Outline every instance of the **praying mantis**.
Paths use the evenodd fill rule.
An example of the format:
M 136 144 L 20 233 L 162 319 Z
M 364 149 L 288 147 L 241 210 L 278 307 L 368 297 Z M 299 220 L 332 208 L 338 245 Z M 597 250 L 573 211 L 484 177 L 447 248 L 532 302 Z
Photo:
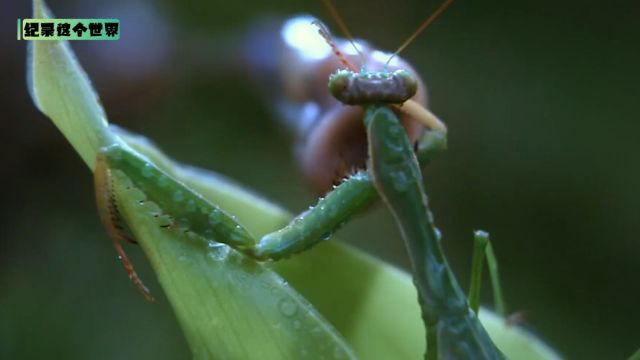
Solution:
M 154 203 L 162 210 L 152 216 L 165 218 L 166 222 L 160 227 L 194 233 L 206 239 L 226 244 L 250 258 L 261 261 L 282 259 L 306 250 L 326 239 L 354 214 L 361 212 L 380 198 L 391 211 L 399 227 L 408 251 L 427 333 L 427 358 L 502 358 L 501 354 L 482 327 L 448 265 L 440 246 L 440 234 L 434 225 L 424 189 L 421 168 L 446 146 L 446 126 L 419 102 L 412 99 L 416 94 L 420 83 L 411 72 L 404 69 L 389 70 L 392 59 L 443 12 L 453 1 L 447 0 L 394 55 L 389 57 L 381 71 L 371 72 L 363 66 L 359 71 L 344 57 L 324 26 L 319 25 L 319 33 L 329 44 L 346 69 L 340 69 L 330 77 L 328 87 L 333 96 L 346 105 L 363 108 L 363 122 L 366 133 L 368 162 L 365 170 L 345 169 L 348 177 L 335 186 L 312 208 L 297 217 L 286 227 L 257 239 L 232 216 L 163 171 L 150 161 L 118 143 L 102 148 L 97 155 L 94 177 L 99 215 L 133 283 L 149 301 L 153 298 L 136 273 L 121 245 L 122 241 L 135 242 L 124 230 L 113 185 L 116 170 L 131 180 L 132 187 L 145 193 L 146 200 Z M 410 139 L 397 113 L 417 121 L 429 130 L 420 139 Z M 344 31 L 351 38 L 345 25 L 330 2 L 324 1 Z M 326 180 L 317 187 L 326 189 Z

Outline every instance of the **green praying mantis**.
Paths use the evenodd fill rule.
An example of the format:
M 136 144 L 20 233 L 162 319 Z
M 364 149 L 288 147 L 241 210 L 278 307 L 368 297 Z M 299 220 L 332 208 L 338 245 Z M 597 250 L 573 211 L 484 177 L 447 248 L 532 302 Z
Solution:
M 77 63 L 68 45 L 63 42 L 42 42 L 31 46 L 30 69 L 30 89 L 36 105 L 55 122 L 94 171 L 99 214 L 132 280 L 148 299 L 153 299 L 136 274 L 122 247 L 121 241 L 136 241 L 126 232 L 127 226 L 144 247 L 171 242 L 168 253 L 156 252 L 163 247 L 152 248 L 152 261 L 160 261 L 157 256 L 174 256 L 172 245 L 184 251 L 187 241 L 205 242 L 210 251 L 206 257 L 216 256 L 212 246 L 229 255 L 230 261 L 218 259 L 226 268 L 207 268 L 208 273 L 191 273 L 187 267 L 160 268 L 179 275 L 170 279 L 190 283 L 186 288 L 174 282 L 164 288 L 169 294 L 177 288 L 189 292 L 188 296 L 171 297 L 179 317 L 188 312 L 189 321 L 182 324 L 197 344 L 193 347 L 194 357 L 202 354 L 199 344 L 211 342 L 202 337 L 203 328 L 210 327 L 216 318 L 210 315 L 214 312 L 224 314 L 226 303 L 220 303 L 221 298 L 238 308 L 231 312 L 235 321 L 238 317 L 248 320 L 267 313 L 252 308 L 272 309 L 274 304 L 283 316 L 298 315 L 287 324 L 294 330 L 306 327 L 307 331 L 295 335 L 296 340 L 307 337 L 300 350 L 305 351 L 310 345 L 309 338 L 316 340 L 323 334 L 337 347 L 328 349 L 320 342 L 317 350 L 355 358 L 336 334 L 323 326 L 313 308 L 308 306 L 254 259 L 272 259 L 293 254 L 329 236 L 341 223 L 376 200 L 385 191 L 388 178 L 374 166 L 351 173 L 311 211 L 304 213 L 283 230 L 257 240 L 230 215 L 193 189 L 199 187 L 166 166 L 162 159 L 140 149 L 130 136 L 126 137 L 110 127 L 86 76 Z M 401 144 L 400 155 L 415 163 L 416 157 L 423 166 L 445 147 L 446 127 L 419 102 L 405 101 L 398 113 L 396 103 L 372 103 L 365 99 L 357 106 L 344 106 L 340 108 L 353 115 L 359 110 L 359 124 L 369 127 L 370 143 L 407 133 L 413 145 Z M 456 356 L 460 349 L 479 342 L 488 346 L 487 338 L 472 339 L 446 335 L 440 328 L 450 332 L 457 330 L 448 319 L 435 310 L 436 323 L 432 326 L 429 347 L 429 358 L 439 353 L 444 357 Z M 192 302 L 191 290 L 205 288 L 190 285 L 203 279 L 209 279 L 224 288 L 224 294 L 237 295 L 202 299 L 215 305 L 202 310 L 202 302 Z M 236 336 L 227 337 L 218 333 L 214 347 L 224 354 L 227 349 L 238 346 Z M 423 121 L 430 130 L 423 136 L 415 137 L 416 131 L 410 131 L 411 124 L 404 122 L 408 114 Z M 379 145 L 371 146 L 384 152 L 370 156 L 372 165 L 390 164 L 392 154 Z M 35 0 L 35 18 L 52 18 L 43 3 Z M 252 292 L 247 293 L 246 283 L 259 284 L 261 297 L 251 297 Z M 264 274 L 263 281 L 244 280 L 245 284 L 229 283 L 247 276 Z M 456 319 L 471 319 L 472 325 L 479 326 L 473 314 L 447 314 Z M 219 243 L 229 243 L 239 251 L 228 252 L 228 247 Z M 228 325 L 236 329 L 241 325 L 224 322 L 225 332 Z M 269 343 L 263 341 L 257 351 L 262 352 Z M 241 262 L 242 272 L 229 269 L 236 269 L 236 260 Z M 394 125 L 396 120 L 403 122 L 404 130 Z M 429 298 L 423 296 L 422 304 L 427 308 Z M 322 94 L 328 93 L 325 76 Z M 381 80 L 388 75 L 384 72 L 375 76 Z M 487 355 L 476 351 L 476 346 L 466 352 Z M 241 339 L 241 346 L 253 339 Z M 399 200 L 400 207 L 407 208 L 403 200 Z M 345 79 L 339 72 L 335 80 Z M 298 235 L 287 240 L 286 234 Z M 390 69 L 396 61 L 388 60 Z M 256 330 L 274 332 L 264 327 Z M 206 295 L 219 295 L 205 290 Z M 186 261 L 181 254 L 177 261 Z M 390 185 L 398 184 L 393 177 Z M 189 252 L 197 257 L 201 253 Z M 353 73 L 348 78 L 361 75 Z M 382 185 L 378 190 L 377 179 Z M 457 299 L 460 305 L 465 299 Z M 322 131 L 316 128 L 314 134 Z
M 474 281 L 470 292 L 471 306 L 448 265 L 440 244 L 440 234 L 434 224 L 425 193 L 421 169 L 446 147 L 446 126 L 420 103 L 413 99 L 420 84 L 411 72 L 404 69 L 390 70 L 388 66 L 396 55 L 432 23 L 453 1 L 447 0 L 386 62 L 382 71 L 368 71 L 363 65 L 359 70 L 351 64 L 321 24 L 318 33 L 326 40 L 344 67 L 331 76 L 328 87 L 333 96 L 344 104 L 362 108 L 364 113 L 362 120 L 366 133 L 368 161 L 366 168 L 351 172 L 312 208 L 293 219 L 286 227 L 257 239 L 232 216 L 159 168 L 153 162 L 122 144 L 115 144 L 102 148 L 97 155 L 94 177 L 99 215 L 132 282 L 149 301 L 154 299 L 136 273 L 122 246 L 121 241 L 135 242 L 126 232 L 119 213 L 117 193 L 113 190 L 115 171 L 131 180 L 130 189 L 144 192 L 146 199 L 140 202 L 153 202 L 161 211 L 148 215 L 164 219 L 161 228 L 195 234 L 209 240 L 226 244 L 248 257 L 258 261 L 277 260 L 302 252 L 327 239 L 352 216 L 364 210 L 380 198 L 394 215 L 407 248 L 427 334 L 427 358 L 464 358 L 497 359 L 503 357 L 477 319 L 479 276 L 481 256 L 474 256 Z M 415 120 L 429 130 L 413 144 L 407 134 L 398 114 Z M 343 30 L 351 40 L 348 30 L 330 2 L 324 1 Z M 476 237 L 476 243 L 485 244 L 489 240 L 480 232 Z M 362 56 L 355 44 L 350 40 L 357 52 Z M 496 260 L 490 259 L 491 269 Z

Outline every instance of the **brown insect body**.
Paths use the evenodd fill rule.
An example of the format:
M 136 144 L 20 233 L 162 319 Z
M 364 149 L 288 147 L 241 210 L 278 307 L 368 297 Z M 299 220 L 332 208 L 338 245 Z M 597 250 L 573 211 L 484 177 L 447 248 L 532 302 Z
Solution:
M 256 53 L 256 48 L 248 49 L 244 57 L 252 76 L 262 81 L 261 85 L 273 99 L 279 116 L 296 137 L 295 156 L 302 173 L 318 194 L 324 194 L 354 170 L 366 168 L 367 152 L 366 134 L 363 123 L 364 109 L 360 106 L 347 106 L 335 99 L 328 89 L 329 76 L 344 67 L 312 23 L 315 19 L 309 16 L 298 16 L 281 23 L 278 28 L 265 31 L 264 27 L 250 34 L 249 43 L 260 44 L 268 53 Z M 385 69 L 385 64 L 391 55 L 374 49 L 367 42 L 355 41 L 363 57 L 356 53 L 349 41 L 336 38 L 335 44 L 349 62 L 363 67 L 369 72 L 395 71 L 401 69 L 416 74 L 412 67 L 399 57 L 394 57 Z M 411 142 L 416 142 L 424 132 L 423 125 L 401 112 L 397 111 Z M 416 76 L 417 82 L 417 93 L 411 98 L 425 107 L 427 99 L 426 89 L 420 78 Z M 269 38 L 275 31 L 277 39 Z

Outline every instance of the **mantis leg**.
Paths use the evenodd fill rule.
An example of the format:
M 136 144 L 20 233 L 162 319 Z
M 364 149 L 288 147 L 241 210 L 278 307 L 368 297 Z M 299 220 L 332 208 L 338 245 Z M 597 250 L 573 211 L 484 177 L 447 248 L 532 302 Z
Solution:
M 111 189 L 111 172 L 116 170 L 124 172 L 131 180 L 134 186 L 142 191 L 168 215 L 175 219 L 167 228 L 182 228 L 186 231 L 191 231 L 208 239 L 226 244 L 250 257 L 260 260 L 277 260 L 305 250 L 327 238 L 353 215 L 370 206 L 379 197 L 368 172 L 358 172 L 347 179 L 324 198 L 312 209 L 297 217 L 283 229 L 264 236 L 258 241 L 241 225 L 235 219 L 197 193 L 166 174 L 151 162 L 135 152 L 120 145 L 114 145 L 101 150 L 99 154 L 95 174 L 96 195 L 99 214 L 131 279 L 138 289 L 150 300 L 149 292 L 135 272 L 119 241 L 130 240 L 122 229 L 117 208 L 117 202 Z M 446 136 L 443 132 L 429 131 L 418 144 L 418 156 L 425 165 L 438 153 L 446 147 Z
M 472 263 L 471 282 L 468 297 L 469 306 L 477 316 L 480 304 L 480 291 L 482 283 L 483 263 L 484 265 L 485 254 L 489 240 L 488 232 L 480 231 L 476 231 L 474 234 L 474 249 L 472 259 Z
M 117 205 L 117 197 L 113 190 L 113 171 L 123 171 L 131 180 L 134 186 L 147 194 L 147 200 L 156 202 L 172 220 L 169 224 L 160 226 L 168 228 L 185 228 L 185 231 L 193 231 L 213 240 L 226 239 L 224 242 L 241 251 L 253 248 L 254 241 L 248 232 L 231 217 L 196 193 L 163 172 L 151 163 L 131 150 L 119 145 L 114 145 L 101 149 L 97 156 L 94 178 L 98 211 L 102 223 L 112 241 L 118 255 L 132 282 L 148 301 L 153 302 L 154 300 L 149 291 L 137 274 L 122 246 L 121 241 L 134 241 L 125 234 Z M 181 220 L 175 221 L 177 215 Z
M 131 262 L 122 247 L 121 241 L 126 241 L 135 243 L 135 241 L 125 234 L 115 200 L 112 184 L 111 170 L 107 168 L 104 158 L 99 155 L 96 164 L 96 168 L 94 174 L 94 180 L 96 191 L 96 200 L 100 219 L 113 243 L 119 258 L 128 273 L 131 280 L 136 287 L 148 301 L 152 302 L 155 300 L 135 271 Z
M 190 231 L 212 240 L 225 243 L 242 252 L 246 252 L 253 248 L 255 243 L 254 237 L 232 217 L 197 193 L 164 172 L 151 162 L 134 151 L 117 144 L 101 149 L 97 160 L 103 159 L 110 171 L 122 171 L 132 182 L 133 186 L 144 192 L 148 200 L 156 203 L 162 211 L 173 220 L 165 227 L 172 228 L 179 228 Z M 96 191 L 100 191 L 98 186 Z
M 496 313 L 504 318 L 507 317 L 505 301 L 503 296 L 499 278 L 498 263 L 489 238 L 489 234 L 483 230 L 474 231 L 474 248 L 472 264 L 471 283 L 468 297 L 470 306 L 477 315 L 479 308 L 479 303 L 480 291 L 482 280 L 483 265 L 485 258 L 487 263 L 492 287 Z
M 420 122 L 428 128 L 434 131 L 440 132 L 446 134 L 447 130 L 446 125 L 440 120 L 432 113 L 426 108 L 417 102 L 413 100 L 408 100 L 401 105 L 394 105 L 394 107 L 404 112 L 409 115 L 416 120 Z
M 504 318 L 507 318 L 507 309 L 506 304 L 502 290 L 500 282 L 497 258 L 496 257 L 491 242 L 489 241 L 486 248 L 485 253 L 487 260 L 491 284 L 493 291 L 493 296 L 495 309 L 496 313 Z M 487 236 L 488 238 L 488 233 L 485 233 Z
M 321 241 L 330 238 L 334 232 L 352 216 L 372 204 L 377 198 L 377 193 L 370 180 L 368 173 L 364 171 L 360 171 L 350 177 L 336 187 L 325 197 L 320 199 L 316 206 L 294 218 L 286 227 L 262 237 L 256 246 L 255 257 L 262 259 L 271 259 L 276 260 L 300 252 L 309 248 Z
M 320 199 L 316 206 L 294 218 L 286 227 L 275 232 L 262 237 L 256 247 L 255 256 L 260 259 L 271 259 L 276 260 L 306 250 L 321 241 L 327 239 L 343 224 L 347 222 L 352 215 L 359 213 L 375 202 L 379 198 L 378 193 L 374 186 L 370 173 L 366 171 L 359 171 L 334 188 L 325 198 Z M 428 131 L 418 144 L 418 155 L 422 166 L 427 164 L 446 147 L 446 133 L 439 131 Z
M 464 294 L 450 269 L 444 256 L 428 205 L 421 174 L 417 159 L 397 117 L 390 108 L 383 106 L 372 106 L 367 109 L 365 120 L 369 143 L 370 167 L 375 185 L 383 200 L 389 207 L 399 226 L 411 260 L 415 284 L 418 290 L 423 317 L 427 331 L 427 358 L 477 358 L 498 359 L 502 357 L 475 315 L 469 308 Z

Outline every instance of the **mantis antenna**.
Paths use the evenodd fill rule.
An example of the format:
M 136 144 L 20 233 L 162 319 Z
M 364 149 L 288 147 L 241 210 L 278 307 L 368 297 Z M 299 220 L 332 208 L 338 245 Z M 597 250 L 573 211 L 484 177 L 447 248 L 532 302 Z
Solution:
M 393 53 L 387 61 L 386 65 L 388 65 L 392 59 L 396 56 L 402 51 L 410 44 L 436 20 L 453 2 L 455 0 L 447 0 L 441 4 L 439 8 L 420 25 L 418 29 Z M 330 1 L 326 0 L 324 1 Z
M 365 60 L 364 56 L 356 45 L 353 39 L 354 39 L 346 24 L 340 15 L 337 9 L 334 5 L 331 0 L 321 0 L 330 13 L 335 20 L 339 27 L 343 33 L 347 38 L 353 47 L 360 57 L 364 66 Z M 329 40 L 323 35 L 327 41 L 331 41 Z
M 344 66 L 355 72 L 359 71 L 355 66 L 350 63 L 342 53 L 332 38 L 328 30 L 323 23 L 318 20 L 316 20 L 311 23 L 317 27 L 318 27 L 318 32 L 324 39 L 328 45 L 329 45 L 336 56 Z
M 393 104 L 392 106 L 412 117 L 430 129 L 446 133 L 447 131 L 446 125 L 427 109 L 415 101 L 410 99 L 405 101 L 401 105 Z M 411 35 L 385 63 L 385 69 L 392 59 L 397 55 L 420 35 L 424 31 L 453 3 L 453 0 L 445 0 L 445 2 L 430 16 L 423 22 L 415 32 Z M 326 27 L 319 21 L 312 22 L 319 28 L 319 33 L 330 46 L 335 54 L 340 60 L 342 64 L 354 72 L 358 72 L 355 68 L 343 55 L 336 45 Z M 364 65 L 364 57 L 355 44 L 353 38 L 344 21 L 331 1 L 332 0 L 322 0 L 324 4 L 335 19 L 344 34 L 361 57 Z

